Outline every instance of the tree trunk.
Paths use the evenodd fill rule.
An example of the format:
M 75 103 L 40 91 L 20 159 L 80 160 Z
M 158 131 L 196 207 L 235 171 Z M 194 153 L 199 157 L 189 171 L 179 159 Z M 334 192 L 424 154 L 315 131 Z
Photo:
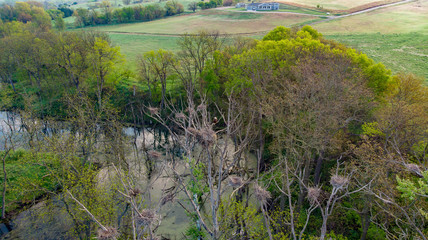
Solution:
M 163 110 L 165 106 L 164 107 L 165 103 L 166 89 L 166 80 L 162 80 L 162 84 L 161 82 L 162 88 L 162 92 L 161 105 L 161 109 Z
M 2 200 L 2 219 L 5 219 L 5 202 L 7 182 L 7 173 L 5 168 L 6 160 L 7 153 L 5 153 L 5 155 L 3 157 L 3 165 L 4 181 L 3 191 Z
M 14 84 L 13 80 L 11 76 L 8 76 L 9 81 L 12 87 L 14 92 L 16 93 L 15 85 Z
M 327 233 L 327 216 L 323 217 L 323 222 L 321 230 L 321 234 L 319 239 L 322 240 L 324 240 Z
M 364 200 L 368 201 L 364 204 L 364 208 L 361 217 L 362 229 L 361 240 L 365 240 L 367 237 L 368 230 L 370 225 L 370 208 L 371 196 L 368 196 L 368 198 Z
M 304 169 L 303 183 L 304 184 L 299 183 L 300 193 L 298 197 L 298 201 L 296 209 L 296 213 L 299 214 L 300 212 L 301 206 L 302 208 L 303 203 L 307 190 L 303 185 L 307 185 L 309 181 L 310 172 L 311 166 L 311 157 L 307 155 L 304 167 Z
M 323 160 L 323 152 L 321 152 L 317 159 L 315 170 L 314 183 L 316 185 L 318 185 L 320 182 L 321 172 Z

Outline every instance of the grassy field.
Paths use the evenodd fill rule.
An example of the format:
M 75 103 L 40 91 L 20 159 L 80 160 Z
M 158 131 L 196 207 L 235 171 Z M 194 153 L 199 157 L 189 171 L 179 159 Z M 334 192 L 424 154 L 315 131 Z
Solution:
M 279 11 L 293 12 L 300 13 L 308 14 L 319 15 L 326 15 L 326 13 L 322 11 L 313 10 L 311 9 L 294 6 L 286 4 L 280 4 L 279 7 Z
M 153 50 L 162 49 L 166 50 L 175 51 L 178 49 L 177 41 L 178 37 L 164 36 L 152 36 L 140 35 L 122 34 L 108 33 L 113 43 L 121 48 L 121 52 L 131 64 L 135 60 L 138 55 Z
M 337 40 L 366 54 L 375 60 L 382 62 L 395 73 L 402 72 L 411 72 L 423 77 L 428 80 L 428 49 L 427 45 L 428 33 L 428 1 L 418 1 L 410 3 L 387 8 L 313 25 L 319 31 L 324 34 L 327 38 Z M 178 35 L 187 32 L 194 32 L 199 29 L 218 30 L 223 33 L 233 34 L 248 33 L 247 36 L 261 35 L 279 25 L 290 26 L 296 24 L 302 24 L 321 19 L 316 17 L 276 13 L 263 14 L 238 12 L 222 10 L 205 10 L 193 14 L 168 18 L 150 22 L 105 26 L 93 28 L 108 33 L 116 45 L 121 47 L 122 53 L 126 56 L 129 66 L 133 67 L 137 55 L 151 50 L 155 50 L 160 48 L 173 51 L 179 50 L 177 44 Z
M 376 33 L 388 34 L 393 33 L 405 33 L 416 32 L 423 33 L 428 35 L 428 1 L 417 1 L 411 3 L 399 5 L 373 11 L 366 13 L 317 24 L 313 27 L 326 34 Z
M 401 72 L 412 73 L 425 78 L 428 82 L 428 49 L 427 42 L 428 36 L 420 33 L 404 33 L 402 34 L 389 34 L 385 35 L 381 34 L 364 34 L 342 35 L 327 35 L 326 38 L 336 40 L 360 51 L 366 54 L 375 61 L 379 61 L 383 63 L 395 73 Z
M 411 72 L 425 78 L 428 82 L 428 49 L 426 45 L 427 36 L 423 34 L 417 33 L 391 34 L 379 34 L 362 34 L 340 35 L 325 35 L 326 38 L 335 40 L 360 51 L 366 54 L 371 58 L 375 60 L 383 63 L 395 73 L 402 72 Z M 134 35 L 108 33 L 114 44 L 121 47 L 121 52 L 125 55 L 129 67 L 134 69 L 136 60 L 138 55 L 152 50 L 163 49 L 177 52 L 178 48 L 177 41 L 178 37 L 166 36 L 156 36 Z
M 178 47 L 176 41 L 179 35 L 188 32 L 194 32 L 201 29 L 215 30 L 228 34 L 251 33 L 250 36 L 259 36 L 279 25 L 290 26 L 295 24 L 307 22 L 315 20 L 320 18 L 308 16 L 277 14 L 267 14 L 245 13 L 234 12 L 214 10 L 205 10 L 194 14 L 182 16 L 166 18 L 150 22 L 102 26 L 98 27 L 86 28 L 89 30 L 95 30 L 107 32 L 115 45 L 121 47 L 121 52 L 125 55 L 131 68 L 137 56 L 142 53 L 152 50 L 156 50 L 160 48 L 167 50 L 176 51 Z
M 96 30 L 114 33 L 144 33 L 168 35 L 180 34 L 188 32 L 194 32 L 201 29 L 221 31 L 219 33 L 231 34 L 256 33 L 268 31 L 279 25 L 290 26 L 297 24 L 301 24 L 319 19 L 318 17 L 276 13 L 263 14 L 234 12 L 217 10 L 204 10 L 194 14 L 185 15 L 167 18 L 154 21 L 129 24 L 112 25 L 88 28 L 92 30 Z
M 289 5 L 287 4 L 280 4 L 279 6 L 279 10 L 273 11 L 274 12 L 288 12 L 299 13 L 317 15 L 326 15 L 326 12 L 301 7 Z M 228 8 L 225 10 L 232 11 L 246 11 L 246 8 L 239 8 L 231 7 L 233 8 Z
M 382 1 L 380 0 L 358 0 L 354 1 L 346 0 L 291 0 L 279 0 L 276 2 L 291 2 L 297 4 L 306 5 L 310 7 L 315 7 L 319 6 L 325 8 L 325 9 L 340 10 L 344 10 L 357 7 L 362 5 L 371 4 Z

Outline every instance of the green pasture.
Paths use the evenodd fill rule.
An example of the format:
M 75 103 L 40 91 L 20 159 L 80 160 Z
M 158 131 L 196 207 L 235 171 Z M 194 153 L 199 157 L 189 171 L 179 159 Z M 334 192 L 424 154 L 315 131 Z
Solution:
M 178 37 L 166 36 L 152 36 L 132 34 L 124 34 L 108 33 L 114 45 L 119 46 L 122 54 L 126 57 L 127 61 L 131 63 L 135 61 L 138 55 L 153 50 L 161 49 L 173 51 L 177 51 L 178 49 L 177 41 Z
M 335 40 L 364 53 L 376 61 L 383 63 L 395 73 L 403 72 L 406 73 L 412 73 L 425 78 L 428 82 L 428 51 L 427 42 L 428 36 L 420 33 L 403 33 L 401 34 L 364 34 L 342 35 L 327 35 L 326 38 Z
M 66 27 L 67 29 L 71 29 L 75 27 L 74 22 L 75 22 L 75 18 L 77 17 L 71 16 L 70 17 L 64 18 L 64 23 L 65 21 Z

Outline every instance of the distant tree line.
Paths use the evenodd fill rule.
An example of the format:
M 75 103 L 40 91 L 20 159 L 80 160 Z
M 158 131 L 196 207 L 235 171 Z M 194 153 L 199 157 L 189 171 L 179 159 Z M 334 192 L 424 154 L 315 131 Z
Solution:
M 51 26 L 51 17 L 43 8 L 42 4 L 38 2 L 28 1 L 30 2 L 18 2 L 13 5 L 5 5 L 0 8 L 0 21 L 5 22 L 18 21 L 24 23 L 29 23 L 31 22 L 43 29 L 46 30 Z
M 184 9 L 183 5 L 174 0 L 166 2 L 164 7 L 158 4 L 153 4 L 145 6 L 139 5 L 139 6 L 119 8 L 112 10 L 110 5 L 105 2 L 101 3 L 101 12 L 80 8 L 75 11 L 74 16 L 76 16 L 76 26 L 81 27 L 104 24 L 119 23 L 125 23 L 143 21 L 149 21 L 157 19 L 168 16 L 171 16 L 183 13 Z

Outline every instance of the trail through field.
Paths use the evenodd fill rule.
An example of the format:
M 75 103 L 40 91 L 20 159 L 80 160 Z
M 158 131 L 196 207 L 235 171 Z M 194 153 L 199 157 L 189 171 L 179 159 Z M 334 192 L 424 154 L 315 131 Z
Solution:
M 334 16 L 334 18 L 341 18 L 351 16 L 368 12 L 383 8 L 394 6 L 398 5 L 413 2 L 417 0 L 403 0 L 403 1 L 387 4 L 373 7 L 358 11 L 348 14 L 338 16 Z
M 313 22 L 311 25 L 318 23 L 332 20 L 351 16 L 369 12 L 380 9 L 384 8 L 398 5 L 413 2 L 417 0 L 404 0 L 397 2 L 383 5 L 372 7 L 362 10 L 357 11 L 352 13 L 335 16 L 318 15 L 314 14 L 302 13 L 283 11 L 277 12 L 278 11 L 272 12 L 274 11 L 235 11 L 238 12 L 247 12 L 263 14 L 277 13 L 282 14 L 290 14 L 301 15 L 319 17 L 327 17 L 327 19 L 319 20 L 321 21 Z

